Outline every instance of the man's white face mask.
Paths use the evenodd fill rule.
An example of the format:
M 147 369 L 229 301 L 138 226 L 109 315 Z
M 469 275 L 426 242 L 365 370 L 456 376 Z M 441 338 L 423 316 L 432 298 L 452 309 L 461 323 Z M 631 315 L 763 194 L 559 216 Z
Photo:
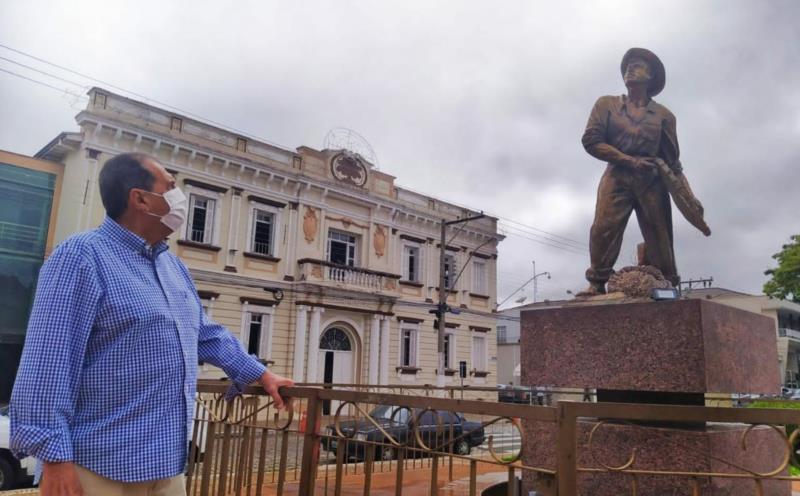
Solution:
M 176 187 L 162 194 L 147 192 L 155 195 L 162 196 L 167 203 L 170 209 L 165 215 L 161 216 L 147 212 L 148 214 L 156 217 L 160 217 L 161 222 L 173 232 L 177 231 L 183 225 L 186 220 L 188 211 L 188 200 L 180 188 Z

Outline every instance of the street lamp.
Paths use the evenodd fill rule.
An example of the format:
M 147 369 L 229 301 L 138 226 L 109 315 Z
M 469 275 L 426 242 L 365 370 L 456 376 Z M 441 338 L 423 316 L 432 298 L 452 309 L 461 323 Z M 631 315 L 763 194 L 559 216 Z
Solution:
M 533 283 L 533 303 L 536 303 L 537 299 L 537 292 L 538 288 L 537 281 L 538 277 L 546 275 L 548 279 L 552 279 L 550 273 L 546 271 L 537 274 L 535 267 L 535 261 L 532 261 L 533 267 L 533 271 L 534 275 L 532 279 Z

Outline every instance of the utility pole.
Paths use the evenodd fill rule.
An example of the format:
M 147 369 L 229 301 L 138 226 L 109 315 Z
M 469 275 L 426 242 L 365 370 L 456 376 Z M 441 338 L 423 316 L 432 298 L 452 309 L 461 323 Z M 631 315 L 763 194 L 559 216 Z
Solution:
M 437 309 L 433 312 L 438 318 L 438 330 L 437 349 L 438 353 L 437 378 L 437 387 L 444 387 L 446 383 L 444 349 L 446 322 L 446 315 L 448 310 L 447 299 L 451 287 L 446 287 L 445 280 L 446 250 L 447 245 L 446 232 L 448 226 L 467 222 L 485 217 L 482 212 L 478 215 L 458 220 L 448 221 L 442 219 L 440 226 L 440 251 L 439 298 Z M 453 285 L 454 281 L 454 268 L 451 267 L 447 286 Z

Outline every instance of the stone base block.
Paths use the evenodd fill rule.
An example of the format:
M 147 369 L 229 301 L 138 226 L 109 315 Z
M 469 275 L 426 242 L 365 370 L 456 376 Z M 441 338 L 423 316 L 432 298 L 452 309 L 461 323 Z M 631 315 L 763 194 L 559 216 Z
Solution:
M 614 390 L 678 392 L 685 393 L 779 393 L 780 378 L 774 320 L 764 316 L 705 300 L 677 300 L 671 301 L 591 305 L 576 303 L 561 307 L 523 311 L 521 319 L 521 362 L 522 384 L 566 388 L 592 388 Z
M 580 421 L 578 425 L 578 467 L 586 468 L 618 467 L 626 463 L 634 452 L 636 457 L 631 469 L 679 472 L 744 473 L 735 466 L 761 473 L 771 472 L 779 467 L 785 452 L 785 444 L 781 436 L 769 426 L 760 426 L 753 429 L 746 438 L 746 450 L 742 449 L 741 440 L 747 426 L 710 424 L 705 429 L 691 430 L 672 429 L 622 424 L 605 424 L 598 427 L 590 447 L 589 436 L 597 421 Z M 556 429 L 554 424 L 531 422 L 523 425 L 523 463 L 528 466 L 556 469 Z M 608 472 L 580 472 L 578 482 L 579 494 L 589 496 L 615 496 L 631 494 L 633 479 L 630 475 Z M 667 476 L 639 475 L 636 480 L 637 494 L 649 495 L 692 496 L 692 478 L 684 476 Z M 754 480 L 719 477 L 699 478 L 701 494 L 711 496 L 751 496 L 757 493 Z M 763 494 L 769 496 L 791 496 L 789 481 L 768 481 L 763 484 Z M 525 474 L 524 485 L 528 490 L 537 487 L 532 474 Z

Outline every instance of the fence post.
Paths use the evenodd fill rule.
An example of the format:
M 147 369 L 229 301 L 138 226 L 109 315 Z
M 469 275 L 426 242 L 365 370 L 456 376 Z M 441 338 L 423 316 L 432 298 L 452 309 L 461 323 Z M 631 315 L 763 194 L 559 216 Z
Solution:
M 317 429 L 320 424 L 320 419 L 322 402 L 319 398 L 318 389 L 313 389 L 313 394 L 308 398 L 307 405 L 306 428 L 303 440 L 303 450 L 301 464 L 301 471 L 299 489 L 298 494 L 310 496 L 313 496 L 316 482 L 316 473 L 319 461 L 320 451 L 320 441 Z
M 574 409 L 569 402 L 558 401 L 557 406 L 558 411 L 557 424 L 558 435 L 557 442 L 557 482 L 556 495 L 561 496 L 577 496 L 577 420 Z

